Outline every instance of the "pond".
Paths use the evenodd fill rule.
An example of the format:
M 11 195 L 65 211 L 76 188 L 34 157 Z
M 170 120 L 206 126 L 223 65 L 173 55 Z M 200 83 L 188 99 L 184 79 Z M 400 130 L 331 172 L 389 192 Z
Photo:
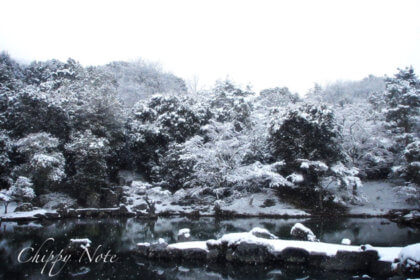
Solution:
M 309 270 L 303 267 L 245 266 L 236 267 L 230 264 L 210 264 L 154 262 L 142 259 L 129 251 L 136 248 L 136 243 L 155 241 L 159 238 L 163 238 L 169 243 L 176 242 L 176 237 L 179 229 L 190 228 L 193 240 L 217 239 L 226 233 L 248 231 L 254 227 L 262 227 L 284 239 L 291 239 L 289 232 L 291 228 L 298 221 L 312 229 L 319 239 L 324 242 L 339 243 L 344 238 L 349 238 L 353 244 L 369 244 L 375 246 L 402 246 L 420 242 L 420 229 L 398 225 L 386 219 L 376 218 L 363 219 L 349 218 L 321 219 L 276 219 L 250 218 L 226 220 L 218 220 L 214 218 L 202 218 L 195 220 L 180 218 L 160 218 L 154 221 L 131 218 L 127 219 L 82 220 L 70 219 L 58 221 L 32 222 L 25 223 L 5 222 L 1 224 L 0 235 L 0 279 L 150 279 L 352 279 L 353 274 L 338 273 Z M 102 244 L 98 252 L 109 251 L 117 256 L 116 263 L 88 263 L 68 262 L 57 276 L 48 277 L 49 267 L 41 274 L 44 263 L 18 263 L 18 255 L 24 248 L 31 247 L 47 254 L 52 251 L 57 252 L 66 247 L 70 238 L 90 238 L 92 251 Z M 49 238 L 55 239 L 40 247 Z

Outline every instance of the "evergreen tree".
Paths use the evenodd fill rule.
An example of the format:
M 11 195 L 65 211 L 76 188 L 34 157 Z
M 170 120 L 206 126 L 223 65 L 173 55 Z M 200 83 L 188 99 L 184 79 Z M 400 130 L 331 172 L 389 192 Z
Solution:
M 394 170 L 406 176 L 407 180 L 411 180 L 419 184 L 420 182 L 420 162 L 418 154 L 418 145 L 420 134 L 420 82 L 411 66 L 404 69 L 399 69 L 399 72 L 392 78 L 388 78 L 386 82 L 385 102 L 386 104 L 385 115 L 392 132 L 396 136 L 395 138 L 398 145 L 394 150 L 401 164 L 400 168 L 394 168 Z

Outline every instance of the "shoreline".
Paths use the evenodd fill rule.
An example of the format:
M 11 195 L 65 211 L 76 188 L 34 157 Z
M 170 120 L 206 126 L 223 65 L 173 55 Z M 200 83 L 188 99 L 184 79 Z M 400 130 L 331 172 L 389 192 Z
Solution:
M 289 265 L 295 265 L 320 268 L 325 271 L 339 271 L 369 273 L 374 276 L 387 277 L 399 275 L 404 276 L 419 276 L 420 271 L 417 265 L 417 250 L 420 244 L 413 244 L 403 247 L 381 247 L 366 245 L 346 245 L 314 241 L 288 240 L 281 239 L 262 228 L 254 228 L 248 232 L 229 233 L 216 240 L 212 239 L 200 241 L 180 241 L 176 243 L 168 244 L 162 239 L 154 243 L 137 243 L 137 254 L 146 259 L 158 261 L 173 261 L 179 263 L 186 261 L 191 261 L 208 264 L 213 263 L 228 263 L 244 265 L 272 264 L 280 268 Z
M 202 217 L 211 217 L 223 219 L 240 218 L 265 218 L 282 219 L 305 218 L 385 218 L 395 222 L 399 222 L 395 220 L 413 211 L 420 211 L 420 209 L 394 209 L 382 214 L 356 213 L 358 214 L 348 213 L 326 214 L 312 214 L 308 213 L 302 214 L 271 214 L 239 213 L 232 211 L 226 211 L 222 210 L 219 214 L 206 212 L 201 212 L 198 210 L 190 212 L 170 212 L 172 211 L 160 212 L 153 215 L 142 212 L 134 212 L 130 211 L 125 207 L 114 208 L 88 208 L 66 209 L 66 212 L 51 210 L 41 209 L 25 212 L 14 212 L 0 215 L 0 222 L 13 221 L 25 221 L 48 220 L 62 220 L 72 218 L 84 219 L 97 218 L 132 218 L 155 219 L 162 217 L 187 217 L 192 219 L 196 219 Z

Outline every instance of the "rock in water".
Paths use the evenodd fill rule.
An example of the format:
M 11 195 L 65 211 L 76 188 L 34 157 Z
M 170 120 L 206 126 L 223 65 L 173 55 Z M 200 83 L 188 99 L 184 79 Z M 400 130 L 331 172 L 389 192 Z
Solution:
M 180 229 L 177 236 L 179 242 L 191 241 L 189 240 L 191 240 L 190 229 L 186 228 L 182 228 L 184 229 Z
M 68 254 L 80 255 L 83 251 L 90 247 L 92 241 L 87 238 L 83 238 L 81 239 L 70 239 L 70 241 L 68 245 L 65 249 L 65 252 Z
M 267 230 L 262 228 L 256 227 L 249 232 L 253 235 L 257 237 L 268 239 L 278 239 L 278 237 L 272 234 Z
M 296 223 L 292 228 L 290 234 L 294 237 L 300 240 L 304 240 L 313 242 L 317 242 L 319 241 L 316 237 L 312 230 L 300 223 Z
M 343 240 L 342 238 L 341 244 L 346 245 L 351 245 L 351 240 L 346 238 L 345 238 Z

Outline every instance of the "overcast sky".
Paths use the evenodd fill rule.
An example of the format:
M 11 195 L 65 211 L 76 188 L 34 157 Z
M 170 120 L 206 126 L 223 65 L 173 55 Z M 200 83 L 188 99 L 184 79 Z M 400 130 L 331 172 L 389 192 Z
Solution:
M 243 85 L 252 84 L 256 90 L 277 86 L 287 86 L 292 90 L 304 93 L 316 82 L 324 83 L 340 79 L 360 79 L 371 73 L 376 75 L 393 74 L 397 68 L 413 64 L 418 74 L 420 70 L 420 0 L 376 1 L 318 1 L 263 1 L 196 0 L 110 1 L 57 1 L 36 1 L 2 0 L 0 20 L 0 50 L 6 50 L 12 57 L 24 61 L 73 58 L 85 65 L 103 64 L 115 60 L 132 60 L 139 58 L 159 62 L 164 69 L 187 79 L 197 75 L 202 86 L 212 84 L 217 79 L 230 78 Z

